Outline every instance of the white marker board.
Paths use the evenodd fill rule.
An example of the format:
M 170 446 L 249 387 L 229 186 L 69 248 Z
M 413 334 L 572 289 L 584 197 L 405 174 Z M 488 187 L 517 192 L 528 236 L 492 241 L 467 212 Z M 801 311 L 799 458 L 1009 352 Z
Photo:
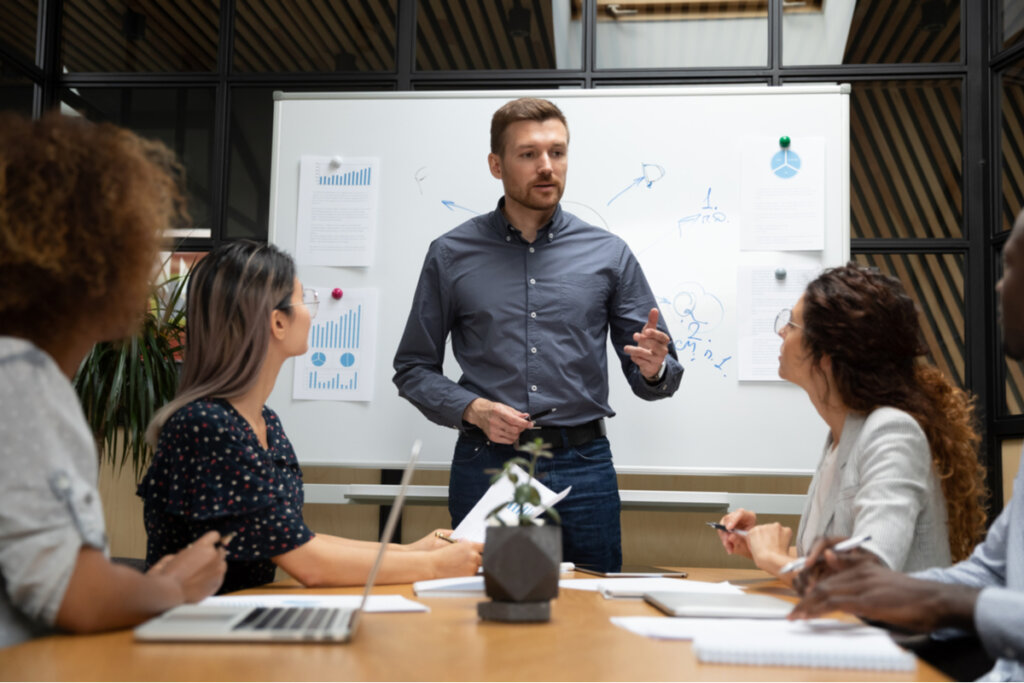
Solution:
M 643 267 L 676 342 L 682 346 L 691 336 L 680 302 L 720 302 L 721 313 L 679 354 L 686 369 L 679 391 L 670 399 L 647 403 L 632 394 L 610 349 L 610 404 L 617 414 L 607 424 L 617 468 L 622 473 L 722 474 L 803 474 L 814 470 L 827 430 L 802 390 L 782 382 L 739 382 L 736 370 L 737 267 L 744 265 L 798 268 L 840 265 L 849 259 L 849 141 L 848 90 L 842 86 L 817 86 L 568 90 L 535 92 L 325 93 L 275 95 L 270 241 L 294 254 L 300 160 L 303 155 L 379 158 L 381 164 L 376 261 L 366 268 L 299 267 L 305 286 L 378 288 L 379 298 L 374 400 L 366 402 L 298 401 L 291 399 L 293 362 L 286 363 L 268 404 L 278 412 L 303 464 L 401 468 L 415 437 L 425 440 L 420 462 L 427 468 L 447 468 L 457 432 L 431 423 L 396 393 L 391 363 L 406 320 L 428 242 L 473 215 L 493 210 L 503 190 L 487 169 L 490 115 L 507 100 L 528 94 L 552 99 L 567 115 L 571 138 L 564 209 L 625 238 Z M 801 137 L 822 139 L 825 147 L 825 248 L 815 252 L 746 252 L 739 249 L 743 140 L 788 135 L 797 149 Z M 449 351 L 445 374 L 456 380 L 461 374 Z

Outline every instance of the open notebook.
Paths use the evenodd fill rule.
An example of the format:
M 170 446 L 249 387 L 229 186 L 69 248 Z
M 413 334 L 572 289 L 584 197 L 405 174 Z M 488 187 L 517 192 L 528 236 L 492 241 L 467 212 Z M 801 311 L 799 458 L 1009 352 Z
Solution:
M 734 620 L 732 629 L 705 628 L 693 638 L 693 649 L 699 661 L 760 666 L 790 666 L 836 668 L 884 671 L 913 671 L 917 665 L 913 654 L 900 648 L 884 630 L 860 624 L 833 622 L 824 620 L 808 622 L 764 621 L 755 626 L 739 626 L 742 620 Z
M 357 608 L 284 606 L 261 607 L 199 604 L 178 606 L 136 628 L 134 633 L 137 640 L 156 641 L 293 641 L 300 640 L 348 642 L 355 633 L 403 506 L 406 493 L 421 447 L 421 441 L 417 440 L 413 445 L 411 455 L 403 475 L 399 492 L 395 499 L 381 537 L 380 548 L 368 577 L 362 597 Z

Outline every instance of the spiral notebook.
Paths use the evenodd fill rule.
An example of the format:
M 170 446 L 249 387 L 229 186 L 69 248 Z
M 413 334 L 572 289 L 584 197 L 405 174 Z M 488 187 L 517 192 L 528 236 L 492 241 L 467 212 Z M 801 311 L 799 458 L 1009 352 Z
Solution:
M 700 662 L 736 664 L 758 666 L 789 666 L 835 668 L 884 671 L 913 671 L 916 667 L 915 655 L 899 647 L 884 630 L 859 624 L 839 623 L 827 625 L 783 621 L 753 628 L 748 632 L 734 628 L 726 630 L 712 629 L 708 632 L 696 634 L 693 640 L 693 649 Z

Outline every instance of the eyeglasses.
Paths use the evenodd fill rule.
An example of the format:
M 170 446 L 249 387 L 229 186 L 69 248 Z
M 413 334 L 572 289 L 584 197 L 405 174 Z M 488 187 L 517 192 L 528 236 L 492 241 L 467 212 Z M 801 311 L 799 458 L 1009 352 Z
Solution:
M 315 288 L 303 288 L 302 293 L 303 297 L 301 303 L 306 306 L 310 314 L 311 319 L 316 318 L 319 304 L 318 294 Z M 289 301 L 277 306 L 281 309 L 293 306 L 301 302 L 293 302 Z
M 791 326 L 802 330 L 804 327 L 792 321 L 792 309 L 786 308 L 780 311 L 777 316 L 774 323 L 774 329 L 775 333 L 781 335 L 788 326 Z

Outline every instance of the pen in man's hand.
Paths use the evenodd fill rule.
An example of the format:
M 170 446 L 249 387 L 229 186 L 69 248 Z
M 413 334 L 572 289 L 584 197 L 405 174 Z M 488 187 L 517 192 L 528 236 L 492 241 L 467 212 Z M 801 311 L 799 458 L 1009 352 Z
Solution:
M 831 548 L 834 552 L 841 552 L 853 549 L 859 547 L 871 539 L 871 535 L 863 535 L 854 537 L 838 543 Z M 806 564 L 807 557 L 801 557 L 790 562 L 783 566 L 779 572 L 783 574 L 803 570 Z M 821 561 L 821 556 L 820 554 L 817 561 Z
M 224 548 L 231 542 L 236 535 L 236 531 L 231 531 L 226 534 L 222 535 L 219 540 L 214 543 L 214 547 L 219 549 Z
M 705 522 L 708 526 L 721 531 L 735 534 L 739 536 L 744 536 L 744 537 L 748 535 L 748 531 L 741 529 L 729 529 L 723 524 L 716 522 Z
M 449 543 L 457 543 L 458 541 L 440 532 L 435 532 L 436 537 L 445 541 Z
M 532 422 L 533 422 L 540 418 L 556 412 L 557 408 L 548 408 L 537 413 L 530 415 L 527 419 Z

